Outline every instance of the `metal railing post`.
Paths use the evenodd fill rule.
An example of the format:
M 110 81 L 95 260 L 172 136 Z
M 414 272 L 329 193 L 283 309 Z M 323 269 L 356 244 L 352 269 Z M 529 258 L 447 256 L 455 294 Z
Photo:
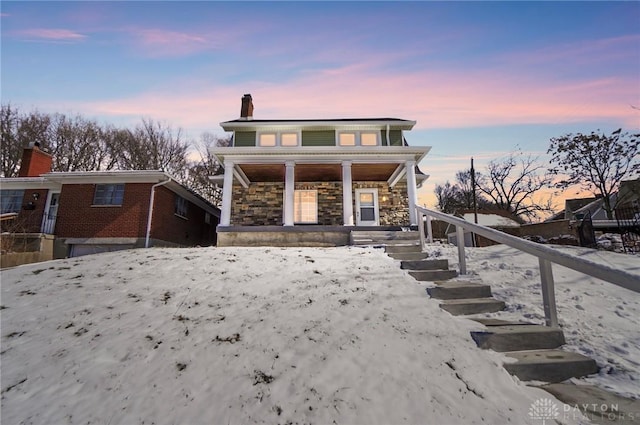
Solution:
M 542 288 L 542 292 L 546 326 L 553 327 L 558 327 L 558 322 L 553 275 L 551 261 L 539 257 L 540 276 Z
M 432 228 L 431 217 L 430 215 L 426 215 L 426 222 L 428 238 L 428 243 L 433 243 L 433 233 Z
M 467 274 L 466 269 L 465 247 L 464 234 L 464 228 L 460 226 L 456 226 L 457 241 L 459 261 L 460 274 L 465 275 Z
M 418 210 L 417 206 L 416 208 L 416 212 L 418 223 L 418 229 L 420 237 L 420 241 L 421 251 L 424 250 L 425 246 L 424 217 L 422 212 Z

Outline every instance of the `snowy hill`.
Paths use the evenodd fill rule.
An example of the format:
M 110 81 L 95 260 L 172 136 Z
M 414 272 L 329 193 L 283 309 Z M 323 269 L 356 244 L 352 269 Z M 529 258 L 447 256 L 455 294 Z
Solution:
M 379 249 L 346 247 L 329 249 L 279 248 L 140 249 L 30 265 L 2 271 L 1 311 L 2 423 L 62 424 L 234 424 L 267 423 L 407 424 L 541 423 L 528 415 L 533 402 L 551 395 L 525 385 L 502 369 L 503 354 L 477 349 L 468 332 L 481 328 L 480 324 L 444 313 L 425 293 L 425 286 L 412 279 Z M 599 361 L 616 366 L 615 380 L 600 382 L 627 391 L 631 378 L 638 380 L 640 341 L 639 295 L 601 282 L 579 283 L 573 273 L 561 268 L 556 274 L 560 321 L 581 319 L 564 329 L 570 344 L 584 351 L 590 346 Z M 523 298 L 505 313 L 539 319 L 543 308 L 537 296 L 535 259 L 523 259 L 503 246 L 471 251 L 468 266 L 493 287 L 498 296 Z M 449 247 L 432 247 L 433 254 L 453 257 Z M 562 423 L 578 423 L 578 419 L 565 417 Z M 583 341 L 588 332 L 596 341 Z

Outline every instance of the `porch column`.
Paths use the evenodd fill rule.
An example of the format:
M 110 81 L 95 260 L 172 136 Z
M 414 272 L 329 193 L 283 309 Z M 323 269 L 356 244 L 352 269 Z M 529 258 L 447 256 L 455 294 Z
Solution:
M 416 162 L 414 161 L 406 161 L 405 165 L 406 169 L 407 190 L 408 194 L 409 208 L 409 216 L 411 225 L 417 225 L 417 216 L 415 208 L 417 204 L 417 187 L 415 170 Z
M 345 226 L 353 226 L 354 224 L 353 210 L 352 191 L 352 184 L 351 161 L 343 161 L 342 164 L 343 195 L 343 222 Z
M 230 226 L 230 220 L 232 199 L 233 177 L 233 173 L 235 165 L 234 162 L 225 159 L 224 164 L 224 170 L 223 192 L 221 213 L 220 222 L 220 226 Z
M 294 226 L 294 199 L 295 177 L 295 163 L 292 161 L 287 161 L 285 164 L 286 169 L 285 172 L 285 187 L 284 208 L 283 212 L 284 218 L 284 226 Z

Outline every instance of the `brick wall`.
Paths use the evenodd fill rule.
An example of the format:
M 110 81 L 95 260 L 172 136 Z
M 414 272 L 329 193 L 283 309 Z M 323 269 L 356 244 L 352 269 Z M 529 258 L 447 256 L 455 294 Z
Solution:
M 92 206 L 95 192 L 95 184 L 65 184 L 62 188 L 59 201 L 58 216 L 56 223 L 56 235 L 60 237 L 79 238 L 104 237 L 144 237 L 146 233 L 147 214 L 151 187 L 151 183 L 127 183 L 125 186 L 123 202 L 121 206 Z
M 238 226 L 282 225 L 284 183 L 278 182 L 252 182 L 246 190 L 240 185 L 233 185 L 233 198 L 231 214 L 231 225 Z M 405 182 L 401 182 L 391 189 L 386 182 L 353 182 L 354 196 L 354 214 L 355 212 L 355 188 L 378 188 L 378 195 L 380 225 L 409 225 L 409 220 L 407 191 Z M 342 188 L 342 182 L 298 182 L 294 185 L 296 190 L 318 190 L 318 224 L 325 225 L 343 225 Z
M 126 183 L 122 206 L 92 206 L 95 192 L 95 184 L 85 184 L 64 185 L 61 192 L 56 227 L 56 235 L 62 238 L 107 238 L 112 237 L 145 238 L 151 187 L 151 183 Z M 215 245 L 216 237 L 215 228 L 218 219 L 212 215 L 210 224 L 205 223 L 205 211 L 189 202 L 187 217 L 183 218 L 175 215 L 175 193 L 164 187 L 158 187 L 155 194 L 154 213 L 150 238 L 185 245 Z
M 215 229 L 218 222 L 218 217 L 211 216 L 211 224 L 205 224 L 205 211 L 191 203 L 188 203 L 186 217 L 182 217 L 175 214 L 175 199 L 177 195 L 165 187 L 156 188 L 154 213 L 153 217 L 151 233 L 151 238 L 189 246 L 198 245 L 204 246 L 215 245 L 216 241 L 216 233 Z

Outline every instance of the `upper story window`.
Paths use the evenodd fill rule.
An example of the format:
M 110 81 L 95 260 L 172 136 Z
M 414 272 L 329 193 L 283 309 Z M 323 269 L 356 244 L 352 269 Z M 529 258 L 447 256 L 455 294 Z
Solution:
M 259 135 L 259 140 L 258 142 L 259 146 L 266 146 L 270 147 L 272 146 L 276 146 L 276 142 L 277 136 L 275 133 L 263 133 Z
M 339 146 L 375 146 L 379 145 L 379 132 L 371 131 L 345 131 L 340 133 L 339 131 L 337 141 Z
M 292 147 L 299 146 L 300 142 L 300 134 L 296 132 L 266 132 L 262 133 L 259 133 L 257 142 L 258 146 L 265 147 L 276 147 L 274 146 Z
M 176 195 L 175 200 L 175 214 L 182 217 L 187 217 L 188 207 L 188 201 L 185 199 L 181 197 Z
M 24 195 L 24 190 L 0 190 L 1 214 L 8 213 L 16 213 L 20 211 Z
M 94 196 L 93 205 L 104 205 L 121 206 L 123 202 L 124 190 L 124 184 L 97 184 Z

